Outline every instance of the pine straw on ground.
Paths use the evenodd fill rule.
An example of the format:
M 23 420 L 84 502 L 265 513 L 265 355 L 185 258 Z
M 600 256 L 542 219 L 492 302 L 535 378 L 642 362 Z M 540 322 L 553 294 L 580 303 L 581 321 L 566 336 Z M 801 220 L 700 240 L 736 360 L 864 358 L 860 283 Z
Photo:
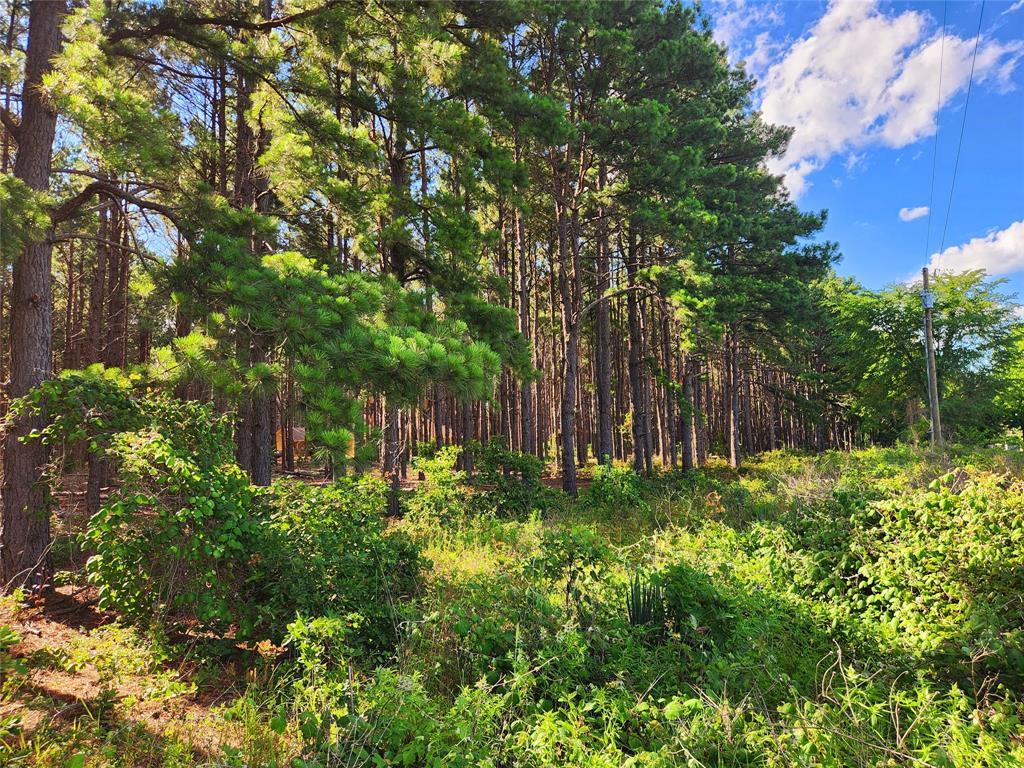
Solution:
M 140 726 L 153 740 L 154 765 L 159 765 L 161 744 L 171 740 L 196 756 L 223 754 L 222 745 L 233 743 L 232 730 L 218 710 L 237 698 L 248 677 L 232 661 L 215 670 L 182 660 L 156 661 L 146 669 L 147 638 L 121 631 L 113 615 L 97 610 L 95 588 L 69 585 L 55 588 L 20 605 L 9 599 L 0 602 L 0 625 L 8 625 L 21 639 L 10 651 L 13 657 L 23 659 L 28 669 L 26 675 L 10 675 L 0 688 L 0 722 L 8 716 L 17 716 L 19 729 L 13 734 L 0 732 L 0 758 L 6 749 L 15 755 L 31 744 L 33 752 L 52 744 L 51 752 L 61 752 L 60 741 L 67 739 L 89 742 L 89 731 L 110 736 L 115 723 L 138 742 Z M 162 690 L 154 688 L 154 675 L 167 683 Z M 182 639 L 187 646 L 188 638 L 174 638 L 180 649 Z M 63 765 L 58 761 L 44 764 Z

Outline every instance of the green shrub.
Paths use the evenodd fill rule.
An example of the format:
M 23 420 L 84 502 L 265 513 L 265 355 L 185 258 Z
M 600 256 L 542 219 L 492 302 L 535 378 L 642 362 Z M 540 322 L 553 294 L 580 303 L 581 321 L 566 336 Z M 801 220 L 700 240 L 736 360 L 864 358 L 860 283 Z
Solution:
M 308 677 L 329 676 L 344 666 L 346 662 L 354 655 L 353 638 L 357 636 L 363 619 L 360 614 L 350 614 L 344 617 L 332 616 L 323 616 L 310 619 L 298 616 L 287 627 L 284 643 L 293 653 L 298 664 Z
M 221 632 L 238 623 L 244 635 L 250 629 L 247 584 L 251 557 L 259 541 L 265 510 L 258 493 L 232 459 L 230 422 L 199 403 L 162 400 L 151 405 L 150 428 L 113 435 L 107 455 L 116 464 L 119 484 L 87 525 L 86 540 L 95 553 L 86 564 L 90 581 L 99 587 L 100 608 L 115 609 L 130 620 L 145 623 L 151 621 L 194 625 L 199 629 Z
M 90 522 L 85 538 L 95 553 L 88 562 L 89 579 L 100 588 L 100 607 L 116 609 L 127 619 L 145 624 L 153 621 L 221 633 L 233 628 L 239 638 L 282 638 L 297 614 L 308 616 L 359 614 L 358 631 L 353 631 L 352 646 L 360 653 L 375 654 L 393 646 L 401 619 L 400 603 L 417 588 L 421 564 L 417 549 L 400 534 L 386 535 L 383 514 L 387 489 L 377 480 L 347 478 L 327 487 L 282 480 L 269 491 L 254 488 L 232 459 L 229 421 L 197 403 L 161 401 L 149 407 L 149 429 L 113 434 L 107 454 L 114 462 L 120 483 Z
M 23 675 L 27 670 L 24 660 L 11 655 L 10 649 L 20 641 L 20 636 L 9 626 L 0 624 L 0 681 L 6 682 L 16 676 Z
M 435 585 L 435 592 L 426 598 L 423 618 L 413 626 L 406 649 L 424 675 L 431 688 L 447 695 L 454 695 L 462 687 L 483 680 L 495 685 L 512 671 L 517 658 L 535 658 L 547 640 L 564 623 L 564 613 L 551 601 L 546 593 L 515 574 L 503 573 L 493 577 L 460 578 L 458 582 Z
M 959 471 L 934 480 L 926 490 L 874 503 L 858 519 L 859 533 L 851 547 L 862 563 L 847 597 L 868 621 L 877 625 L 894 643 L 932 657 L 945 666 L 967 671 L 974 663 L 1024 682 L 1024 483 L 996 475 L 973 477 Z
M 352 652 L 375 655 L 393 646 L 403 620 L 402 604 L 419 587 L 422 564 L 417 548 L 402 533 L 385 531 L 386 485 L 375 478 L 343 478 L 330 485 L 317 486 L 299 481 L 283 480 L 274 484 L 268 497 L 270 512 L 253 564 L 250 580 L 251 600 L 257 610 L 256 622 L 262 634 L 274 638 L 281 638 L 296 615 L 350 617 Z
M 624 516 L 635 514 L 639 512 L 645 513 L 649 511 L 649 506 L 644 497 L 645 481 L 630 468 L 608 464 L 596 466 L 590 483 L 581 496 L 581 500 L 584 504 L 608 513 Z
M 561 505 L 565 497 L 561 492 L 547 487 L 541 480 L 544 463 L 538 456 L 509 450 L 502 439 L 494 439 L 477 449 L 477 479 L 483 490 L 474 497 L 474 506 L 484 512 L 492 513 L 501 518 L 523 519 L 536 512 L 542 514 Z
M 685 563 L 677 563 L 659 574 L 663 586 L 668 615 L 672 620 L 677 632 L 695 646 L 705 648 L 723 645 L 731 630 L 732 608 L 727 601 L 714 586 L 706 575 L 697 571 Z
M 595 606 L 595 596 L 592 587 L 600 578 L 609 563 L 610 551 L 600 534 L 594 527 L 578 525 L 568 529 L 552 528 L 544 530 L 537 555 L 527 564 L 528 572 L 552 584 L 563 585 L 566 609 L 575 612 L 577 620 L 582 623 L 585 615 L 592 613 Z
M 413 469 L 423 474 L 424 480 L 404 499 L 405 511 L 404 515 L 409 529 L 417 536 L 428 537 L 459 528 L 467 520 L 469 491 L 465 484 L 467 475 L 455 467 L 462 449 L 456 446 L 448 446 L 438 449 L 428 445 L 412 461 Z

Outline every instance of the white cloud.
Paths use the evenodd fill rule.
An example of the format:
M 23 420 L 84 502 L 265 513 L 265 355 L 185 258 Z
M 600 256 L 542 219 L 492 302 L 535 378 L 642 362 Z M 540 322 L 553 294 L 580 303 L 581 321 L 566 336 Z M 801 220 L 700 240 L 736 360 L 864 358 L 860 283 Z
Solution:
M 849 172 L 863 165 L 866 156 L 862 153 L 850 153 L 846 158 L 844 165 L 845 169 Z
M 782 15 L 778 5 L 760 0 L 712 0 L 710 5 L 713 9 L 712 17 L 714 24 L 713 34 L 716 41 L 726 47 L 731 62 L 735 63 L 741 59 L 745 60 L 750 71 L 758 72 L 768 65 L 782 44 L 773 42 L 768 34 L 764 32 L 758 33 L 752 45 L 748 39 L 751 32 L 760 27 L 774 27 L 782 22 Z
M 905 207 L 900 209 L 898 216 L 901 221 L 905 222 L 909 222 L 928 215 L 930 208 L 927 206 L 919 206 L 911 208 Z
M 913 9 L 890 15 L 871 2 L 833 2 L 822 17 L 769 68 L 762 81 L 762 111 L 769 122 L 796 127 L 787 154 L 770 162 L 770 170 L 783 174 L 794 197 L 807 188 L 807 175 L 825 166 L 832 157 L 874 146 L 902 148 L 933 134 L 937 102 L 944 107 L 967 86 L 975 40 L 946 33 L 944 44 L 933 17 Z M 1012 72 L 1024 54 L 1024 41 L 1003 42 L 981 37 L 974 78 L 1000 90 L 1010 90 Z M 937 93 L 940 57 L 942 61 L 942 94 Z
M 1016 0 L 1010 7 L 1003 11 L 1001 15 L 1004 15 L 1015 12 L 1020 9 L 1024 7 L 1024 0 Z
M 930 268 L 957 271 L 983 269 L 993 275 L 1004 275 L 1024 270 L 1024 219 L 1013 223 L 1003 230 L 991 231 L 983 237 L 974 238 L 962 245 L 952 246 L 939 253 L 933 254 L 930 263 Z

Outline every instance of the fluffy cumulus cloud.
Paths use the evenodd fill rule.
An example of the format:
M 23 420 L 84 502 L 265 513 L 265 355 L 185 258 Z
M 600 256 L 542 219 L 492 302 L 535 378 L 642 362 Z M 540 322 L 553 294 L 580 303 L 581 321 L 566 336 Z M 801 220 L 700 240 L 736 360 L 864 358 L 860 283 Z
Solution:
M 930 263 L 930 268 L 957 271 L 983 269 L 993 275 L 1005 275 L 1024 270 L 1024 219 L 1013 223 L 1004 229 L 990 232 L 983 237 L 974 238 L 964 244 L 950 247 L 932 256 Z
M 918 206 L 911 208 L 905 207 L 900 209 L 898 215 L 900 220 L 904 222 L 908 222 L 927 216 L 929 212 L 929 206 Z
M 851 155 L 862 149 L 875 146 L 901 148 L 935 133 L 936 108 L 946 105 L 967 87 L 975 40 L 946 33 L 944 43 L 935 19 L 922 11 L 882 12 L 875 2 L 833 2 L 822 17 L 769 68 L 762 79 L 762 112 L 770 122 L 796 127 L 786 155 L 772 161 L 771 170 L 784 174 L 790 190 L 796 197 L 807 188 L 809 175 L 837 155 Z M 1011 75 L 1024 53 L 1024 41 L 1005 43 L 983 36 L 979 45 L 974 80 L 999 89 L 1012 88 Z M 940 59 L 942 63 L 942 93 L 937 92 Z

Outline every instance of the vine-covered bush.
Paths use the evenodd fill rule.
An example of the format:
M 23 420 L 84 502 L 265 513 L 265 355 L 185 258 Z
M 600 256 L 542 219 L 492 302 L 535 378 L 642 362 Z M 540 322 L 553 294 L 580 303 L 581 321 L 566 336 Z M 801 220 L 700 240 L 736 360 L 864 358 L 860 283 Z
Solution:
M 52 445 L 83 445 L 93 461 L 105 463 L 114 481 L 111 492 L 89 523 L 83 540 L 93 553 L 87 564 L 88 579 L 99 588 L 99 607 L 118 611 L 124 619 L 146 625 L 156 623 L 224 634 L 232 630 L 238 638 L 284 638 L 296 616 L 344 620 L 351 653 L 375 653 L 393 644 L 401 619 L 397 605 L 417 588 L 421 565 L 417 549 L 403 535 L 385 533 L 385 488 L 379 480 L 345 478 L 329 487 L 282 481 L 269 490 L 254 487 L 234 461 L 231 419 L 200 403 L 151 396 L 141 376 L 93 366 L 52 379 L 13 405 L 13 413 L 47 413 L 47 426 L 30 436 Z
M 422 563 L 417 548 L 400 532 L 387 532 L 385 518 L 387 486 L 378 479 L 363 477 L 343 478 L 330 485 L 316 486 L 296 481 L 277 481 L 268 496 L 270 517 L 263 530 L 250 581 L 253 602 L 257 607 L 257 623 L 264 635 L 279 639 L 297 614 L 308 617 L 331 616 L 345 618 L 352 629 L 347 640 L 355 652 L 373 654 L 392 646 L 402 620 L 400 605 L 418 588 Z
M 385 535 L 383 515 L 386 490 L 380 480 L 346 479 L 324 487 L 283 480 L 261 494 L 224 452 L 215 466 L 201 462 L 165 430 L 118 434 L 111 451 L 119 458 L 121 484 L 91 522 L 87 536 L 96 553 L 89 563 L 90 579 L 100 586 L 101 604 L 137 621 L 157 620 L 219 632 L 234 628 L 239 637 L 282 639 L 295 617 L 343 616 L 350 629 L 347 641 L 355 653 L 375 653 L 393 645 L 402 618 L 397 606 L 417 588 L 420 569 L 418 550 L 401 534 Z M 225 426 L 208 414 L 216 428 Z
M 581 500 L 586 504 L 607 513 L 626 513 L 635 514 L 650 509 L 644 497 L 644 480 L 631 469 L 627 467 L 605 464 L 596 466 L 593 474 L 592 481 L 581 496 Z
M 541 479 L 544 466 L 544 461 L 535 455 L 508 450 L 503 439 L 494 439 L 477 448 L 478 478 L 482 490 L 475 498 L 476 506 L 482 510 L 502 518 L 523 518 L 534 512 L 545 513 L 554 508 L 564 501 L 565 495 L 544 485 Z
M 89 524 L 85 538 L 95 553 L 86 564 L 90 580 L 99 587 L 101 608 L 116 608 L 123 616 L 136 621 L 165 620 L 171 623 L 195 623 L 201 628 L 220 632 L 238 623 L 243 635 L 252 627 L 247 589 L 250 557 L 259 544 L 267 508 L 231 456 L 230 420 L 197 403 L 162 400 L 150 404 L 150 425 L 143 429 L 114 434 L 106 455 L 116 463 L 118 484 Z
M 877 502 L 865 509 L 857 525 L 861 532 L 851 545 L 860 562 L 851 597 L 867 620 L 877 624 L 899 644 L 949 665 L 967 668 L 974 660 L 1024 681 L 1024 483 L 993 474 L 972 478 L 962 471 L 936 479 L 925 490 Z

